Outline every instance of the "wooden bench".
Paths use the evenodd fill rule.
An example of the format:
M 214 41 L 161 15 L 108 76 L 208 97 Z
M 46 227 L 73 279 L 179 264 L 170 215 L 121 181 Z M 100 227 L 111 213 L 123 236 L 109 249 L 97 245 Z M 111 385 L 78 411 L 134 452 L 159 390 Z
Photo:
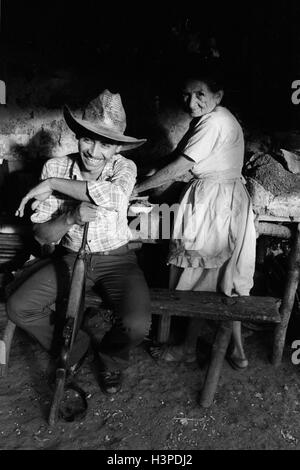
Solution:
M 200 396 L 200 406 L 207 407 L 212 404 L 220 375 L 224 359 L 230 340 L 232 332 L 232 322 L 236 320 L 247 321 L 280 323 L 280 318 L 277 299 L 270 297 L 227 297 L 220 294 L 209 292 L 181 291 L 171 291 L 167 289 L 150 289 L 151 297 L 151 313 L 159 316 L 158 340 L 163 343 L 168 341 L 170 328 L 171 316 L 194 317 L 217 321 L 217 331 L 212 347 L 212 352 L 203 387 Z M 0 346 L 4 360 L 0 368 L 0 375 L 6 375 L 10 349 L 15 329 L 15 326 L 9 319 Z M 95 295 L 88 293 L 86 297 L 86 307 L 101 307 L 101 299 Z

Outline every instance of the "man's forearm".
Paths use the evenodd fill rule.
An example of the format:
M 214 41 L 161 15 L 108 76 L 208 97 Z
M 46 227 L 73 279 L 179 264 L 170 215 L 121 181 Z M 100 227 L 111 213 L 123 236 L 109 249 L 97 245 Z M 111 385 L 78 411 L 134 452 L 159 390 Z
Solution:
M 60 215 L 55 219 L 42 223 L 34 223 L 33 229 L 34 235 L 36 239 L 41 245 L 55 243 L 61 239 L 70 229 L 75 222 L 71 212 L 69 212 Z
M 90 202 L 104 208 L 108 210 L 119 210 L 119 203 L 117 202 L 120 198 L 117 197 L 118 191 L 122 196 L 122 200 L 124 195 L 124 194 L 120 186 L 116 185 L 115 186 L 110 182 L 106 181 L 100 182 L 95 182 L 102 185 L 102 190 L 97 192 L 98 197 L 94 197 L 94 193 L 92 190 L 90 196 L 87 185 L 88 181 L 77 181 L 59 178 L 50 178 L 50 185 L 52 190 L 59 192 L 72 198 L 82 202 Z M 112 197 L 111 192 L 114 191 L 114 197 Z
M 91 202 L 91 201 L 88 195 L 87 188 L 87 181 L 79 181 L 52 177 L 54 178 L 50 178 L 50 185 L 53 191 L 56 191 L 71 197 L 79 201 L 84 202 Z

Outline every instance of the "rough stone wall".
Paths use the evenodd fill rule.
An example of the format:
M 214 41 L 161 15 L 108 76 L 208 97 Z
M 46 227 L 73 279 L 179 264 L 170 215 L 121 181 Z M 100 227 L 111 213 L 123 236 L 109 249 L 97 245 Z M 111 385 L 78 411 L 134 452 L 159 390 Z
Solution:
M 79 81 L 68 69 L 60 71 L 60 77 L 38 75 L 30 78 L 10 76 L 7 82 L 8 93 L 6 106 L 0 106 L 0 169 L 0 193 L 2 201 L 0 209 L 4 207 L 6 212 L 11 212 L 15 209 L 20 198 L 37 179 L 45 160 L 52 157 L 60 156 L 77 151 L 77 142 L 74 135 L 67 126 L 63 117 L 62 108 L 64 103 L 69 104 L 75 115 L 81 117 L 84 105 L 92 97 L 102 91 L 103 87 L 101 82 L 97 90 L 93 83 L 90 91 L 89 86 L 89 76 L 81 77 L 81 86 L 77 85 Z M 139 137 L 145 137 L 149 140 L 143 147 L 123 154 L 136 161 L 139 173 L 142 177 L 145 168 L 162 166 L 166 155 L 170 154 L 188 127 L 189 117 L 177 107 L 160 102 L 157 96 L 154 102 L 152 97 L 147 98 L 143 97 L 144 113 L 138 105 L 139 97 L 125 88 L 123 101 L 127 114 L 127 129 L 125 133 Z
M 66 125 L 62 115 L 62 104 L 68 104 L 77 116 L 81 115 L 84 105 L 109 85 L 95 80 L 91 71 L 86 72 L 80 76 L 72 68 L 58 69 L 54 67 L 44 71 L 41 67 L 29 77 L 20 63 L 16 73 L 11 66 L 6 80 L 7 88 L 7 104 L 0 107 L 0 158 L 17 159 L 21 157 L 38 158 L 48 158 L 52 156 L 59 156 L 77 149 L 76 141 L 72 133 Z M 133 135 L 139 134 L 148 138 L 147 153 L 154 159 L 174 147 L 186 129 L 188 122 L 187 115 L 176 107 L 161 103 L 159 96 L 147 96 L 147 90 L 141 93 L 143 87 L 147 88 L 147 83 L 139 83 L 139 89 L 130 89 L 131 83 L 125 83 L 121 92 L 127 117 L 127 128 L 126 133 Z M 145 155 L 143 150 L 138 154 Z
M 6 106 L 0 108 L 0 158 L 6 158 L 9 160 L 21 160 L 38 158 L 43 159 L 53 156 L 59 156 L 72 151 L 76 148 L 76 141 L 64 122 L 61 109 L 57 107 L 47 106 L 47 101 L 50 101 L 51 94 L 54 94 L 58 87 L 54 88 L 51 78 L 38 80 L 30 80 L 13 79 L 8 82 L 9 93 Z M 39 100 L 39 95 L 43 95 L 43 99 Z

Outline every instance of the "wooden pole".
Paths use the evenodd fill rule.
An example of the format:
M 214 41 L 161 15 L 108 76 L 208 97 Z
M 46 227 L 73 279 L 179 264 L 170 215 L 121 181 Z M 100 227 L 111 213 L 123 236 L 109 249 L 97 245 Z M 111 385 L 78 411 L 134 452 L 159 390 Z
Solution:
M 171 320 L 171 316 L 167 314 L 163 314 L 159 319 L 158 330 L 158 342 L 161 343 L 167 343 L 169 339 Z
M 206 376 L 203 388 L 201 392 L 200 397 L 199 404 L 203 407 L 209 407 L 213 402 L 214 397 L 218 383 L 225 355 L 231 338 L 233 325 L 232 321 L 222 321 L 219 326 L 214 343 L 213 343 L 211 359 Z
M 13 338 L 16 326 L 11 320 L 8 320 L 4 333 L 3 338 L 0 342 L 0 377 L 5 377 L 7 374 L 8 364 L 11 345 Z
M 295 296 L 299 281 L 300 261 L 300 223 L 298 223 L 296 232 L 292 244 L 291 251 L 289 257 L 289 266 L 287 276 L 287 281 L 280 309 L 281 318 L 281 322 L 275 329 L 275 337 L 274 337 L 272 362 L 274 366 L 279 366 L 281 362 L 282 358 L 286 335 L 286 332 L 293 307 L 295 298 Z

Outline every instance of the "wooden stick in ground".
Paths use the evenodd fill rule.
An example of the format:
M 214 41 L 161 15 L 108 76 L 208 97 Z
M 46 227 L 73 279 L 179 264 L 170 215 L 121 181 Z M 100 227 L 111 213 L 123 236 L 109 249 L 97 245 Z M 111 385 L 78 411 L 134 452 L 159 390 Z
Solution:
M 159 319 L 158 328 L 158 332 L 157 336 L 159 344 L 160 343 L 167 343 L 169 339 L 171 320 L 171 316 L 167 314 L 163 314 Z
M 292 243 L 291 251 L 289 257 L 289 266 L 287 276 L 287 281 L 280 309 L 281 319 L 281 323 L 276 327 L 275 332 L 272 361 L 274 366 L 279 366 L 281 362 L 282 358 L 286 335 L 286 332 L 293 307 L 294 304 L 295 296 L 299 281 L 300 261 L 300 224 L 298 224 L 295 236 Z
M 203 407 L 209 407 L 213 402 L 214 397 L 217 387 L 223 363 L 224 359 L 231 337 L 232 333 L 233 325 L 232 321 L 222 321 L 219 325 L 215 340 L 212 347 L 212 352 L 210 362 L 206 376 L 203 388 L 200 395 L 199 404 Z
M 0 342 L 0 377 L 3 377 L 7 375 L 8 364 L 10 349 L 16 326 L 11 320 L 8 320 L 4 333 L 3 338 Z

